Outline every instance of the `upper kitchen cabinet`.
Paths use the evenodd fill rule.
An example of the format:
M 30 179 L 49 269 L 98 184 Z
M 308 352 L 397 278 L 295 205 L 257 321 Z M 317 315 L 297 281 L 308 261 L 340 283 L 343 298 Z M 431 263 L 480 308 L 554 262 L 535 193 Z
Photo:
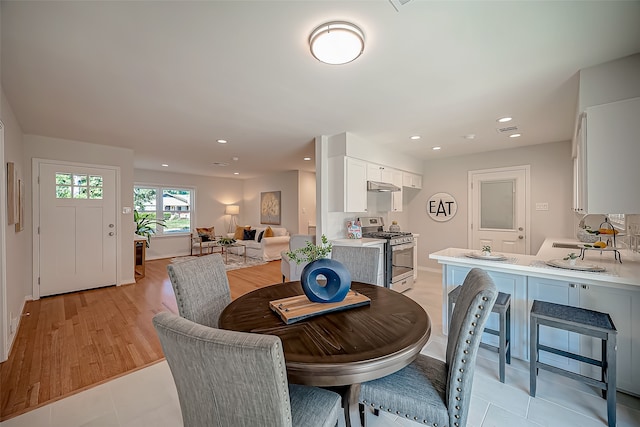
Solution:
M 411 188 L 422 189 L 422 176 L 420 175 L 415 174 L 407 172 L 403 172 L 402 177 L 402 186 Z
M 640 199 L 637 195 L 637 184 L 640 180 L 640 169 L 638 161 L 640 157 L 640 97 L 586 108 L 580 119 L 577 134 L 574 156 L 574 210 L 583 213 L 622 213 L 631 214 L 640 213 Z
M 388 183 L 393 183 L 393 169 L 388 167 L 372 163 L 367 163 L 367 180 Z
M 329 159 L 328 167 L 329 177 L 329 211 L 336 212 L 367 212 L 367 163 L 364 161 L 344 156 L 337 156 Z

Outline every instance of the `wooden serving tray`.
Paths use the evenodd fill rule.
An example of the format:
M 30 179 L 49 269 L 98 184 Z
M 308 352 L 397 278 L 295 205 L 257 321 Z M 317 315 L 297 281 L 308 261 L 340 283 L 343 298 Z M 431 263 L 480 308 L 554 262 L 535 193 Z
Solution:
M 314 316 L 358 307 L 370 304 L 371 299 L 351 289 L 343 301 L 334 303 L 321 303 L 311 302 L 305 295 L 301 295 L 270 301 L 268 306 L 287 324 L 294 323 Z

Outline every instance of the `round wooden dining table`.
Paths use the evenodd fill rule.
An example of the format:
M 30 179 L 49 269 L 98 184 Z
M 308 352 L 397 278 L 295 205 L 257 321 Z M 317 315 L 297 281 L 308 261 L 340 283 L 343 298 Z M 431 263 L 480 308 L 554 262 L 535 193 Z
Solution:
M 289 383 L 326 387 L 337 387 L 342 394 L 347 426 L 356 409 L 360 383 L 386 376 L 403 368 L 413 361 L 427 342 L 431 333 L 431 321 L 425 310 L 408 296 L 386 288 L 352 281 L 351 290 L 366 296 L 372 301 L 367 305 L 310 317 L 295 323 L 287 324 L 270 308 L 269 302 L 303 294 L 300 282 L 288 282 L 258 289 L 239 297 L 226 307 L 219 318 L 219 328 L 244 332 L 277 335 L 282 341 Z

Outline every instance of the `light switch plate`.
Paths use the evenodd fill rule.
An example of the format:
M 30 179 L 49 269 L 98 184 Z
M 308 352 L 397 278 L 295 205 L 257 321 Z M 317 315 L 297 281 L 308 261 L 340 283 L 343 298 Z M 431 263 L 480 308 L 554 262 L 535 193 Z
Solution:
M 122 209 L 122 213 L 125 214 L 130 214 L 132 212 L 132 208 L 130 207 L 123 207 Z
M 549 204 L 546 202 L 539 202 L 541 203 L 536 203 L 535 206 L 536 211 L 548 211 L 549 209 Z

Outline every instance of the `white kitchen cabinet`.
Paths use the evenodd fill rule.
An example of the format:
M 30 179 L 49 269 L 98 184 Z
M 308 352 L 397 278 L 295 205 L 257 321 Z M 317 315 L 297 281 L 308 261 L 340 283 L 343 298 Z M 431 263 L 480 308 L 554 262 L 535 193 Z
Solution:
M 511 348 L 512 356 L 521 359 L 525 359 L 528 340 L 528 332 L 527 323 L 525 316 L 527 297 L 527 289 L 526 276 L 515 274 L 509 274 L 500 272 L 485 270 L 494 282 L 499 292 L 511 294 Z M 471 267 L 466 267 L 450 265 L 443 265 L 447 291 L 443 298 L 443 307 L 446 307 L 446 300 L 448 293 L 458 285 L 463 283 Z M 499 331 L 499 317 L 497 313 L 492 313 L 487 322 L 486 327 Z M 487 334 L 483 334 L 482 341 L 495 346 L 498 346 L 498 337 Z M 448 331 L 448 321 L 445 309 L 443 312 L 443 324 Z
M 403 177 L 402 186 L 405 187 L 413 188 L 418 189 L 422 189 L 422 176 L 417 174 L 407 172 L 403 172 Z
M 610 315 L 618 331 L 617 344 L 617 389 L 640 395 L 640 365 L 637 361 L 637 355 L 640 351 L 640 299 L 638 293 L 622 289 L 593 285 L 587 285 L 556 280 L 528 277 L 528 303 L 529 311 L 534 299 L 538 300 L 579 307 L 606 313 Z M 541 326 L 539 338 L 542 344 L 596 359 L 601 359 L 601 340 L 580 334 L 573 333 L 558 329 Z M 557 355 L 541 351 L 539 360 L 548 364 L 596 378 L 600 375 L 599 368 Z
M 579 285 L 580 307 L 602 312 L 609 313 L 618 332 L 617 339 L 617 388 L 636 394 L 640 394 L 640 363 L 637 358 L 640 353 L 640 298 L 637 292 L 631 292 L 626 290 L 592 285 Z M 581 354 L 597 359 L 601 359 L 601 341 L 587 336 L 581 336 L 580 342 Z M 583 363 L 580 370 L 582 374 L 599 378 L 600 369 Z
M 640 157 L 640 145 L 637 138 L 640 133 L 640 97 L 586 108 L 584 113 L 579 117 L 581 121 L 577 127 L 576 143 L 574 153 L 574 210 L 583 213 L 640 213 L 640 198 L 632 196 L 638 192 L 635 187 L 640 180 L 640 169 L 637 164 Z
M 393 169 L 385 166 L 372 163 L 367 163 L 367 180 L 388 183 L 393 183 Z
M 329 171 L 329 211 L 336 212 L 367 212 L 367 163 L 361 160 L 343 156 L 337 156 L 329 159 L 329 163 L 328 167 Z

